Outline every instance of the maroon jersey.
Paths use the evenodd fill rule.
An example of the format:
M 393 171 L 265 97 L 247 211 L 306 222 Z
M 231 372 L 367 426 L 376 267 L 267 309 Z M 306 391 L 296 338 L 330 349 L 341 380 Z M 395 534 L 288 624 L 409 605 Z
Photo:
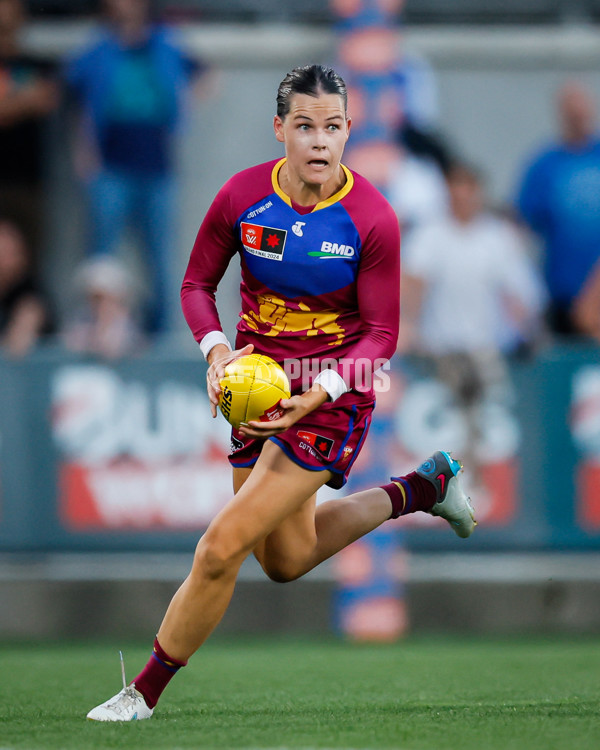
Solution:
M 396 348 L 399 320 L 400 239 L 398 221 L 392 208 L 379 192 L 361 176 L 343 167 L 347 180 L 340 191 L 308 212 L 295 205 L 279 186 L 278 173 L 285 159 L 248 168 L 232 177 L 218 193 L 198 232 L 182 287 L 182 306 L 187 321 L 198 343 L 208 333 L 221 330 L 215 302 L 215 290 L 233 256 L 239 253 L 242 273 L 240 318 L 237 328 L 236 349 L 251 343 L 257 352 L 267 354 L 285 366 L 289 360 L 310 360 L 318 366 L 312 372 L 316 377 L 320 364 L 338 371 L 349 388 L 370 392 L 370 384 L 364 384 L 365 368 L 378 367 L 392 356 Z M 301 388 L 296 378 L 292 389 Z M 303 388 L 311 385 L 304 377 Z M 294 368 L 285 368 L 294 375 Z

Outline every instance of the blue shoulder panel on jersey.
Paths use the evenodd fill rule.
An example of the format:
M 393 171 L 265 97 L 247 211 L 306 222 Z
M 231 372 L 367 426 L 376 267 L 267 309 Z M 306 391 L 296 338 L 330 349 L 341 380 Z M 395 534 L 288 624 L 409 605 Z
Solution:
M 253 276 L 271 290 L 290 298 L 325 294 L 345 287 L 354 282 L 357 274 L 360 255 L 360 236 L 349 214 L 339 201 L 317 211 L 301 215 L 274 193 L 247 209 L 238 219 L 235 229 L 246 265 Z

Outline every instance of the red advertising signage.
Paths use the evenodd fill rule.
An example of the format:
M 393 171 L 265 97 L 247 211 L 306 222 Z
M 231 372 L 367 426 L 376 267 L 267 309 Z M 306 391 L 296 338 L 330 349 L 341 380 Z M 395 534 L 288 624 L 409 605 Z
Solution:
M 167 381 L 154 386 L 138 381 L 128 382 L 108 367 L 75 365 L 61 368 L 55 373 L 52 386 L 52 423 L 53 439 L 59 450 L 59 511 L 64 526 L 73 531 L 121 530 L 177 530 L 206 527 L 212 518 L 231 497 L 231 476 L 227 459 L 230 428 L 223 419 L 211 419 L 206 395 L 201 388 L 175 381 Z

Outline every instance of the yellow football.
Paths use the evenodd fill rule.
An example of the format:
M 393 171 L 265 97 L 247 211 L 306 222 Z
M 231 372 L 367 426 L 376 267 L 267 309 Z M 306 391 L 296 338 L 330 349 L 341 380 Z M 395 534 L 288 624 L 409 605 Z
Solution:
M 290 388 L 288 379 L 282 367 L 268 356 L 254 353 L 241 357 L 226 366 L 224 376 L 220 381 L 221 391 L 219 399 L 220 410 L 230 424 L 236 428 L 250 421 L 272 421 L 283 414 L 283 410 L 279 405 L 281 400 L 290 397 Z

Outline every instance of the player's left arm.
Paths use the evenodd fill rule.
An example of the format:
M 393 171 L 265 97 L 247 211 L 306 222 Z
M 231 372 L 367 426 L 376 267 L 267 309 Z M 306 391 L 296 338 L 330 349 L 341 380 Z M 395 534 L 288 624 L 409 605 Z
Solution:
M 372 223 L 372 227 L 363 243 L 357 282 L 357 299 L 361 322 L 361 337 L 338 364 L 338 375 L 342 377 L 347 390 L 371 389 L 374 372 L 392 357 L 396 349 L 399 331 L 400 313 L 400 233 L 397 216 L 386 202 Z

